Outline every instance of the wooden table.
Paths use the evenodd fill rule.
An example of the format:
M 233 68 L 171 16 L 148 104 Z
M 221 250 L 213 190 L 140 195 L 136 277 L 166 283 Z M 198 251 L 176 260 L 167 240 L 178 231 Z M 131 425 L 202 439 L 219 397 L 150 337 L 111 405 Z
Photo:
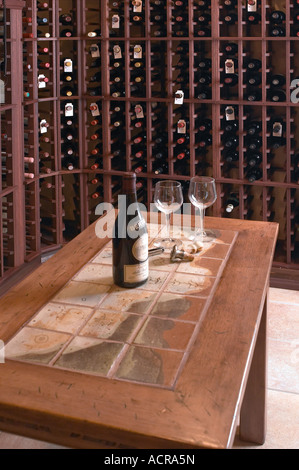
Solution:
M 206 217 L 207 226 L 218 230 L 219 239 L 208 251 L 198 254 L 194 265 L 181 263 L 175 266 L 165 259 L 151 258 L 151 280 L 149 285 L 131 291 L 131 306 L 127 307 L 119 290 L 110 295 L 111 269 L 107 239 L 96 238 L 93 224 L 0 299 L 0 339 L 5 342 L 5 363 L 0 363 L 0 429 L 72 447 L 87 448 L 226 448 L 232 446 L 240 417 L 240 438 L 262 444 L 265 437 L 266 407 L 265 403 L 266 381 L 266 320 L 269 277 L 279 225 L 272 223 Z M 93 274 L 100 265 L 102 278 L 99 285 Z M 182 288 L 181 277 L 192 283 Z M 66 305 L 74 299 L 75 305 L 66 310 Z

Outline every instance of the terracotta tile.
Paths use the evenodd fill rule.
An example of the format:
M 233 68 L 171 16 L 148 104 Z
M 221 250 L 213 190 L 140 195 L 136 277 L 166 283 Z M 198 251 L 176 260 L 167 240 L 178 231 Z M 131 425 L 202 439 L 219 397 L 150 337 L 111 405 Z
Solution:
M 94 263 L 90 263 L 85 266 L 74 276 L 73 280 L 83 282 L 89 282 L 101 284 L 111 286 L 113 284 L 112 269 L 111 265 L 100 264 Z
M 98 339 L 81 337 L 76 337 L 68 346 L 55 364 L 55 366 L 59 366 L 64 368 L 96 373 L 103 375 L 107 375 L 113 363 L 121 351 L 124 344 L 103 341 Z
M 179 272 L 192 273 L 207 276 L 216 276 L 222 264 L 222 260 L 217 259 L 213 258 L 206 258 L 200 255 L 195 255 L 194 260 L 190 262 L 184 262 L 180 263 L 176 271 Z
M 285 341 L 275 340 L 270 338 L 268 341 L 268 387 L 275 390 L 286 391 L 299 394 L 299 340 L 298 338 L 292 341 Z
M 144 291 L 146 290 L 132 289 L 124 289 L 113 287 L 110 291 L 108 295 L 102 303 L 101 308 L 103 309 L 132 312 L 133 313 L 145 313 L 151 304 L 155 299 L 156 295 L 155 293 Z
M 112 265 L 112 247 L 108 247 L 110 248 L 105 248 L 94 258 L 90 261 L 93 263 L 107 264 Z
M 55 356 L 65 343 L 70 339 L 71 335 L 39 329 L 38 328 L 24 327 L 5 347 L 5 356 L 12 359 L 29 361 L 34 363 L 35 362 L 48 364 L 53 357 Z
M 75 333 L 92 312 L 91 308 L 51 303 L 50 301 L 30 322 L 29 325 L 31 326 L 64 332 Z
M 171 264 L 170 258 L 170 254 L 168 253 L 162 253 L 164 254 L 160 254 L 153 256 L 149 257 L 149 271 L 154 270 L 160 270 L 169 272 L 173 270 L 174 266 L 172 262 Z
M 286 304 L 274 302 L 268 302 L 268 336 L 274 339 L 287 340 L 294 340 L 298 339 L 299 343 L 299 305 L 293 304 Z
M 168 275 L 168 272 L 163 272 L 159 270 L 155 271 L 151 269 L 149 271 L 149 276 L 147 282 L 138 288 L 139 289 L 145 290 L 158 291 L 160 290 Z
M 234 449 L 299 449 L 299 395 L 291 393 L 281 392 L 273 390 L 267 390 L 267 431 L 264 445 L 258 446 L 248 442 L 241 441 L 237 435 L 234 442 Z
M 196 276 L 193 274 L 175 273 L 171 278 L 166 287 L 164 292 L 171 292 L 183 294 L 204 296 L 208 296 L 210 293 L 215 280 L 215 278 L 206 276 Z
M 195 327 L 195 325 L 191 323 L 178 322 L 171 319 L 165 319 L 153 317 L 149 317 L 141 329 L 134 341 L 135 344 L 145 345 L 151 347 L 182 350 L 185 350 L 190 340 Z
M 52 300 L 54 301 L 92 307 L 96 306 L 103 298 L 110 286 L 91 283 L 72 281 L 64 287 Z
M 114 312 L 97 309 L 91 318 L 80 332 L 80 335 L 85 336 L 90 336 L 98 338 L 107 339 L 123 342 L 128 341 L 137 325 L 141 320 L 141 316 L 126 313 L 124 312 Z
M 293 304 L 295 304 L 299 305 L 299 291 L 284 289 L 274 288 L 270 288 L 269 291 L 269 301 L 274 302 Z M 299 311 L 298 309 L 298 313 L 299 315 Z
M 204 257 L 215 258 L 221 259 L 225 259 L 227 255 L 230 248 L 230 245 L 218 243 L 211 243 L 210 246 L 204 246 L 204 247 L 201 253 Z
M 169 387 L 173 384 L 181 361 L 183 357 L 183 353 L 180 352 L 134 346 L 131 346 L 121 363 L 116 373 L 116 377 L 129 380 Z
M 200 299 L 200 298 L 178 295 L 171 293 L 162 293 L 157 302 L 149 314 L 161 317 L 192 321 L 196 322 L 200 317 L 204 307 L 206 303 L 206 299 Z

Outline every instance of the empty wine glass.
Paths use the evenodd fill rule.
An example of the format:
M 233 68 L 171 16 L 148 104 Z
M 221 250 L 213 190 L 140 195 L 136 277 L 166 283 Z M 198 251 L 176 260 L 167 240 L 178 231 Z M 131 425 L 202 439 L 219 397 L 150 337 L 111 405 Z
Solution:
M 205 209 L 210 206 L 216 201 L 217 197 L 215 179 L 211 177 L 201 176 L 191 178 L 189 187 L 188 196 L 190 201 L 194 206 L 198 208 L 199 212 L 199 218 L 200 224 L 199 228 L 195 234 L 192 238 L 195 241 L 203 242 L 207 242 L 212 241 L 215 237 L 215 233 L 211 230 L 204 230 L 204 223 Z
M 179 246 L 183 243 L 179 240 L 170 237 L 170 217 L 171 213 L 177 211 L 181 206 L 183 202 L 183 196 L 181 183 L 177 181 L 163 180 L 156 183 L 155 187 L 154 198 L 154 202 L 158 210 L 164 213 L 166 218 L 166 237 L 162 239 L 157 239 L 154 244 L 157 246 L 163 247 L 164 249 L 169 250 L 175 245 Z

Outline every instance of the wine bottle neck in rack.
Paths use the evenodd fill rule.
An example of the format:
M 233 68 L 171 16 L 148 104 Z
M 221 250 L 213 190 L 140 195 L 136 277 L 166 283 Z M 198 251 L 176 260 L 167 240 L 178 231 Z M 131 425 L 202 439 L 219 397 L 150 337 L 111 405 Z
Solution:
M 224 160 L 229 163 L 231 162 L 238 161 L 239 159 L 239 153 L 237 151 L 233 150 L 230 150 L 225 153 Z
M 239 198 L 237 194 L 235 193 L 231 193 L 228 198 L 226 202 L 226 206 L 225 209 L 227 213 L 231 213 L 235 208 L 239 206 Z
M 252 167 L 253 167 L 260 164 L 262 161 L 262 154 L 259 152 L 250 152 L 246 153 L 246 160 L 249 166 Z

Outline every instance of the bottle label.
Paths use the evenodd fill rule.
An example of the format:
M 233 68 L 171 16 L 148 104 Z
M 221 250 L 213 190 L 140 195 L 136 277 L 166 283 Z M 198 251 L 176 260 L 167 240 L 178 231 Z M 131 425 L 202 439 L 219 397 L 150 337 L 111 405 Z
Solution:
M 136 240 L 132 247 L 132 253 L 135 258 L 136 259 L 142 262 L 147 260 L 148 256 L 148 234 L 146 233 Z
M 139 264 L 133 265 L 124 265 L 124 282 L 128 283 L 132 283 L 145 281 L 148 277 L 148 260 L 145 261 Z

